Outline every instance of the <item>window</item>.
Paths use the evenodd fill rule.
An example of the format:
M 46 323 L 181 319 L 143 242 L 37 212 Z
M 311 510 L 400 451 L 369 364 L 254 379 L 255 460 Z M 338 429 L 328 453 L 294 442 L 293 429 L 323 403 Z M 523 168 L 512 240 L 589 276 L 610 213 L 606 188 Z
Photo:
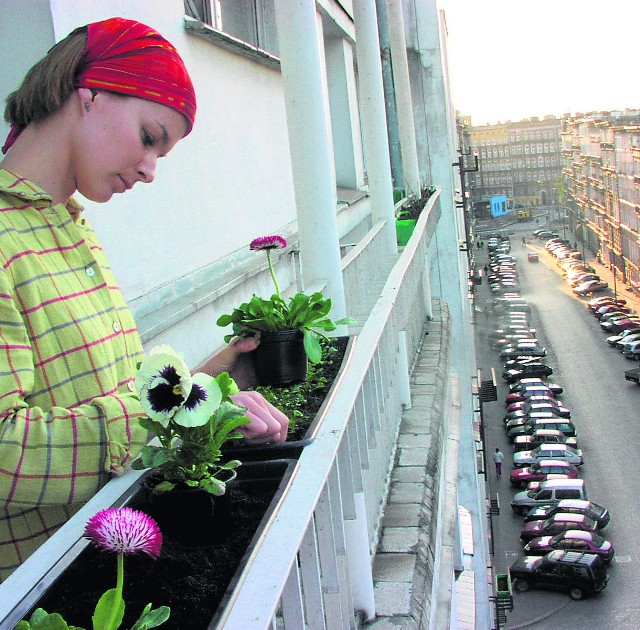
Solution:
M 526 130 L 524 133 L 523 131 L 523 138 L 525 141 L 529 140 L 529 134 Z
M 184 0 L 185 13 L 211 26 L 215 29 L 225 33 L 252 46 L 277 55 L 279 50 L 276 30 L 274 0 L 235 0 L 231 2 L 220 0 Z

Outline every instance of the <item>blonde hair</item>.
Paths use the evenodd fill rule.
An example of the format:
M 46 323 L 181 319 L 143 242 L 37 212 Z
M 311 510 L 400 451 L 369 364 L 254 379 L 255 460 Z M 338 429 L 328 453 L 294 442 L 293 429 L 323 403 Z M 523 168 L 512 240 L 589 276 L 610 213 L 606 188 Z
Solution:
M 80 61 L 87 43 L 87 27 L 83 26 L 76 29 L 50 49 L 47 54 L 29 70 L 19 88 L 8 96 L 3 118 L 10 124 L 25 127 L 31 122 L 42 121 L 61 107 L 75 88 L 75 79 L 78 73 Z

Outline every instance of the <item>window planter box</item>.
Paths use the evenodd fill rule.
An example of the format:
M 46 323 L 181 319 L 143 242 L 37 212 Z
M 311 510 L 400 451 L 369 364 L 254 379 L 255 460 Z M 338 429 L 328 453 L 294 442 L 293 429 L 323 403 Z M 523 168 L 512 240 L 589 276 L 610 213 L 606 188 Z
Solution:
M 152 602 L 154 608 L 165 604 L 171 608 L 171 617 L 161 626 L 164 630 L 189 628 L 193 630 L 215 627 L 215 622 L 242 583 L 251 567 L 253 554 L 278 514 L 281 498 L 297 465 L 294 460 L 275 460 L 267 462 L 253 462 L 239 467 L 237 479 L 230 483 L 228 491 L 235 507 L 227 542 L 205 547 L 189 547 L 176 542 L 165 535 L 162 552 L 158 561 L 143 555 L 126 556 L 124 594 L 126 609 L 122 628 L 130 627 L 147 603 Z M 90 629 L 93 610 L 101 594 L 115 585 L 116 569 L 116 554 L 98 551 L 78 534 L 66 540 L 68 548 L 62 558 L 53 558 L 39 549 L 40 561 L 51 564 L 44 578 L 33 584 L 10 615 L 0 619 L 0 627 L 12 628 L 21 619 L 29 617 L 33 609 L 41 607 L 50 612 L 59 612 L 68 623 Z M 124 503 L 144 511 L 144 493 L 137 481 L 131 489 L 131 498 Z M 3 587 L 11 588 L 11 578 L 0 587 L 0 600 Z M 61 531 L 68 529 L 79 513 Z
M 336 373 L 327 376 L 330 382 L 330 386 L 324 396 L 324 400 L 310 422 L 305 426 L 298 427 L 288 440 L 280 444 L 257 445 L 245 445 L 235 442 L 227 443 L 223 450 L 225 458 L 232 459 L 238 459 L 244 462 L 288 458 L 298 458 L 304 447 L 312 442 L 317 435 L 326 414 L 326 410 L 332 399 L 334 391 L 339 387 L 344 373 L 348 366 L 353 353 L 356 337 L 343 336 L 336 338 L 338 348 L 343 354 Z

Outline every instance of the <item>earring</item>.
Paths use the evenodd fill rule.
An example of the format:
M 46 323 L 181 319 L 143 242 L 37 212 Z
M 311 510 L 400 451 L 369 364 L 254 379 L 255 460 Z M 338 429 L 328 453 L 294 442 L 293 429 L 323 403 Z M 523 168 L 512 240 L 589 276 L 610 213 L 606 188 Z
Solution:
M 90 105 L 88 101 L 84 101 L 83 105 L 86 111 L 89 112 L 90 108 Z

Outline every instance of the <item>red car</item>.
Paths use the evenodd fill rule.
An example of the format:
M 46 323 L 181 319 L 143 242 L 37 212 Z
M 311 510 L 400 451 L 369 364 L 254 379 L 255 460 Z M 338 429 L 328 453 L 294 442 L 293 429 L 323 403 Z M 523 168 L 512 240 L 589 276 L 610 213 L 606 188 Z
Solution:
M 518 468 L 514 469 L 510 475 L 510 481 L 512 485 L 516 487 L 525 488 L 530 482 L 544 480 L 550 474 L 557 474 L 566 475 L 567 478 L 578 478 L 579 474 L 578 468 L 572 464 L 559 460 L 548 460 L 550 461 L 541 462 L 528 467 Z
M 598 307 L 594 312 L 594 314 L 597 319 L 601 319 L 605 314 L 613 312 L 627 313 L 628 314 L 633 312 L 633 309 L 615 304 L 608 304 Z
M 601 306 L 608 305 L 617 305 L 622 306 L 626 305 L 626 300 L 622 299 L 617 299 L 617 300 L 610 296 L 600 296 L 602 297 L 595 298 L 587 302 L 587 306 L 590 310 L 594 311 Z
M 555 398 L 552 392 L 548 395 L 540 396 L 532 396 L 525 400 L 509 403 L 507 407 L 507 412 L 515 411 L 523 408 L 530 403 L 543 402 L 548 402 L 552 401 L 556 403 L 559 408 L 561 405 Z
M 595 532 L 576 530 L 569 530 L 553 536 L 545 536 L 534 538 L 525 545 L 524 550 L 527 555 L 544 555 L 549 552 L 558 549 L 595 554 L 598 555 L 607 563 L 611 562 L 614 555 L 614 549 L 611 543 Z
M 527 401 L 536 396 L 555 397 L 555 393 L 550 388 L 545 385 L 529 385 L 521 391 L 512 391 L 506 395 L 505 402 L 507 405 L 521 401 Z
M 596 532 L 597 528 L 597 524 L 595 520 L 583 514 L 563 513 L 558 513 L 545 520 L 532 521 L 526 522 L 521 532 L 520 538 L 523 542 L 527 542 L 535 538 L 542 536 L 553 536 L 571 530 L 578 530 L 592 532 Z

